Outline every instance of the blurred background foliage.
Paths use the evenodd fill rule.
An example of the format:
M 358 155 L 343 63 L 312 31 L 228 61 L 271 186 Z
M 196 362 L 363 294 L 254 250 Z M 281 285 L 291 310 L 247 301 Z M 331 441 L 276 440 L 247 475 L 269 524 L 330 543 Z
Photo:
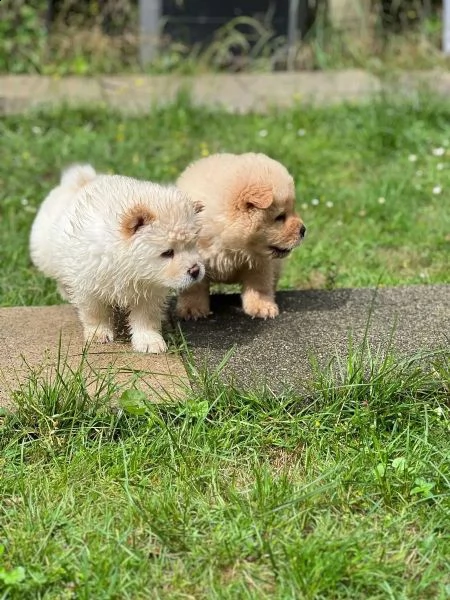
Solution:
M 270 71 L 286 69 L 286 35 L 288 12 L 288 0 L 273 2 L 258 0 L 242 0 L 234 2 L 214 2 L 202 0 L 165 0 L 162 4 L 163 14 L 157 57 L 144 68 L 139 64 L 139 20 L 137 0 L 3 0 L 0 4 L 0 71 L 4 73 L 37 73 L 61 76 L 70 74 L 83 75 L 124 72 L 193 73 L 204 70 L 253 71 Z M 450 63 L 441 53 L 441 3 L 434 0 L 384 0 L 361 5 L 361 10 L 367 13 L 363 28 L 357 23 L 342 29 L 330 20 L 328 6 L 319 0 L 306 3 L 300 16 L 300 37 L 291 66 L 296 70 L 359 67 L 378 72 L 395 68 L 429 68 Z

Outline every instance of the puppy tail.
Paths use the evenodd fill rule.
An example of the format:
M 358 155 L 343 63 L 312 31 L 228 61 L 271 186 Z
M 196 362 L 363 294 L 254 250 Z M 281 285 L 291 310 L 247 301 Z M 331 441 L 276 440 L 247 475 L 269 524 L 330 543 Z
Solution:
M 88 183 L 96 178 L 97 174 L 94 168 L 88 164 L 76 164 L 69 167 L 62 173 L 60 185 L 65 187 L 69 187 L 73 189 L 80 189 Z

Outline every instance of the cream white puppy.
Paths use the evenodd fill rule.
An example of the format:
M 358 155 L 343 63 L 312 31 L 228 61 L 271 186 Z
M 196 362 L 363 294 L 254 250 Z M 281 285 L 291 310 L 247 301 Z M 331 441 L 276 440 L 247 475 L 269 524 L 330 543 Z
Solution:
M 75 165 L 63 173 L 60 185 L 51 191 L 41 206 L 31 229 L 30 248 L 33 263 L 46 275 L 57 280 L 61 295 L 77 307 L 86 340 L 103 343 L 114 340 L 113 306 L 129 311 L 128 321 L 133 349 L 139 352 L 161 353 L 168 349 L 161 333 L 161 324 L 164 306 L 170 289 L 180 291 L 203 279 L 204 271 L 196 246 L 199 228 L 198 215 L 202 207 L 193 203 L 186 195 L 174 186 L 164 186 L 123 176 L 97 174 L 91 165 Z

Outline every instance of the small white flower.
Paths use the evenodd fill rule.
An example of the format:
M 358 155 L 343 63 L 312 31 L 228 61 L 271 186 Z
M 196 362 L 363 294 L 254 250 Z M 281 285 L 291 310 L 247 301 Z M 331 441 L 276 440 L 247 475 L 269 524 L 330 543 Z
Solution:
M 265 129 L 263 129 L 259 131 L 259 136 L 265 138 L 263 137 L 267 137 L 268 133 L 269 132 Z
M 441 147 L 440 147 L 432 149 L 432 153 L 433 155 L 438 157 L 439 156 L 443 156 L 445 153 L 445 148 Z
M 336 225 L 340 227 L 341 226 L 343 225 L 343 221 L 342 220 L 338 220 L 337 222 L 336 220 Z
M 419 275 L 421 279 L 422 278 L 423 279 L 427 277 L 425 276 L 427 276 L 425 272 L 421 272 Z
M 33 133 L 36 135 L 38 135 L 42 133 L 42 129 L 38 126 L 33 126 L 31 130 L 32 130 L 32 134 Z
M 416 171 L 416 176 L 421 177 L 423 175 L 423 171 L 419 169 L 419 170 Z
M 436 169 L 439 170 L 443 170 L 444 166 L 444 164 L 443 163 L 439 163 L 436 165 Z
M 28 204 L 28 199 L 24 197 L 25 198 L 20 199 L 22 200 L 20 201 L 22 206 L 27 206 Z
M 432 193 L 436 195 L 440 194 L 442 191 L 442 187 L 439 185 L 433 187 Z
M 363 209 L 359 211 L 358 215 L 361 217 L 367 216 L 365 215 L 367 214 L 366 210 Z
M 315 206 L 319 205 L 319 199 L 315 198 L 311 200 L 311 205 Z
M 301 137 L 302 137 L 306 134 L 306 130 L 301 128 L 297 130 L 297 135 Z
M 326 203 L 326 207 L 328 208 L 332 208 L 333 206 L 333 202 L 331 201 L 327 201 Z
M 303 203 L 301 206 L 302 209 L 305 210 L 308 208 L 308 204 L 307 203 Z
M 386 200 L 384 197 L 379 197 L 378 199 L 378 203 L 382 205 L 383 204 L 385 204 Z
M 417 160 L 417 155 L 413 154 L 411 154 L 410 156 L 409 154 L 408 160 L 411 162 L 416 162 Z

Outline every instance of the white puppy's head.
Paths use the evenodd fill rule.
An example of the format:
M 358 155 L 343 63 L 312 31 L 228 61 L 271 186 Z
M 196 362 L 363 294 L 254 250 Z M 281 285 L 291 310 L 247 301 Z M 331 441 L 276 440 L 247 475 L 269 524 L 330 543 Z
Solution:
M 137 181 L 123 206 L 117 222 L 117 247 L 119 263 L 116 267 L 131 281 L 153 284 L 176 290 L 184 289 L 203 278 L 205 270 L 196 247 L 200 226 L 198 215 L 202 207 L 193 203 L 187 195 L 174 186 L 163 186 Z

